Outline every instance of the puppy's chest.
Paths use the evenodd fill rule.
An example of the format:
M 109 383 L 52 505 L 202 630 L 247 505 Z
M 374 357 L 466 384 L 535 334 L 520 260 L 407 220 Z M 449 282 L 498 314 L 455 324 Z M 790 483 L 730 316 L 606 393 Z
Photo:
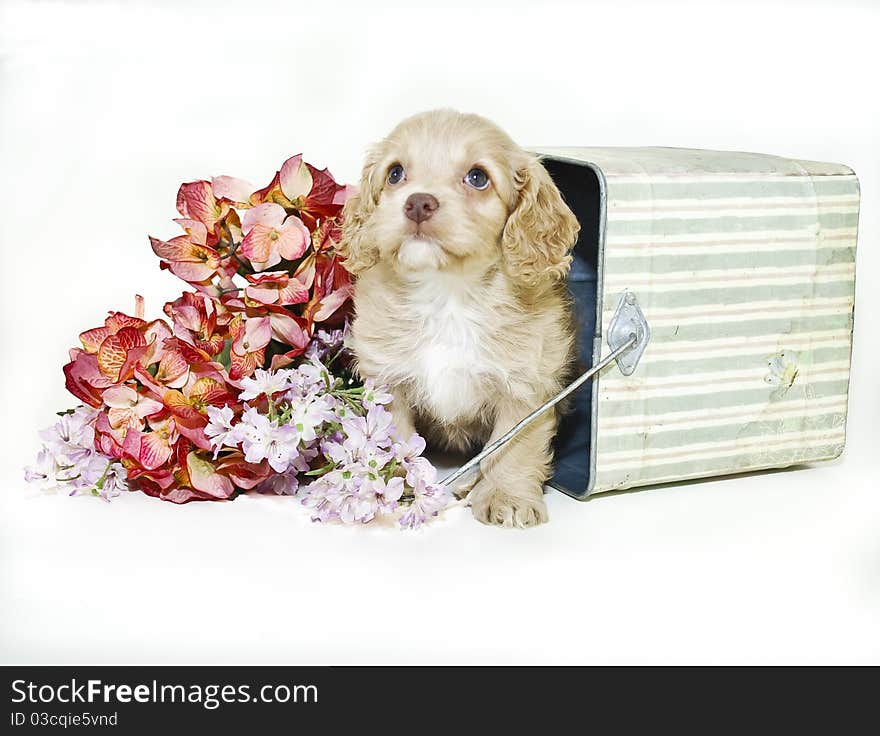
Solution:
M 408 354 L 403 366 L 411 389 L 429 412 L 448 422 L 473 417 L 485 402 L 487 391 L 501 388 L 507 379 L 497 361 L 496 335 L 497 319 L 493 321 L 492 310 L 471 293 L 441 292 L 427 289 L 410 294 L 408 301 L 411 312 L 406 322 L 413 349 Z

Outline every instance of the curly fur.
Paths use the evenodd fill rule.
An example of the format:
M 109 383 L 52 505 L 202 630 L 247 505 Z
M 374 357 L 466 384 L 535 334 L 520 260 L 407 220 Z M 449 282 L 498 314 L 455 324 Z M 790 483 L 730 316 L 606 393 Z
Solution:
M 562 279 L 567 275 L 571 261 L 569 250 L 577 238 L 579 224 L 565 204 L 558 190 L 540 161 L 534 158 L 525 167 L 516 172 L 514 179 L 518 190 L 518 204 L 508 219 L 502 235 L 502 245 L 511 276 L 531 285 L 546 277 Z

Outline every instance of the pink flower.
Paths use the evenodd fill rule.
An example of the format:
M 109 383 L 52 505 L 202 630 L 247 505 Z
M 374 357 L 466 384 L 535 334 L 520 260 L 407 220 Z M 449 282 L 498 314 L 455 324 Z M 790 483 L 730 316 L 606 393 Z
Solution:
M 272 336 L 271 320 L 267 317 L 253 317 L 247 318 L 237 315 L 229 324 L 229 331 L 233 341 L 230 357 L 230 377 L 234 380 L 238 380 L 253 373 L 258 367 L 262 366 L 265 356 L 265 350 Z
M 247 258 L 256 271 L 263 271 L 278 264 L 283 259 L 291 261 L 301 257 L 312 240 L 310 233 L 301 220 L 293 214 L 289 216 L 283 207 L 274 203 L 265 203 L 247 210 L 242 219 L 242 230 L 245 235 L 240 247 L 240 252 Z
M 208 181 L 200 180 L 182 184 L 177 194 L 177 209 L 183 217 L 196 221 L 204 225 L 210 241 L 216 241 L 215 227 L 220 220 L 229 212 L 230 206 L 227 202 L 218 202 Z
M 102 395 L 104 404 L 109 407 L 108 416 L 110 426 L 114 429 L 124 428 L 142 430 L 145 425 L 144 419 L 163 410 L 163 404 L 138 393 L 134 388 L 125 385 L 111 387 L 105 390 Z
M 207 284 L 211 282 L 221 265 L 220 255 L 214 248 L 207 245 L 203 242 L 193 241 L 190 236 L 180 235 L 166 242 L 150 236 L 151 246 L 154 252 L 162 261 L 162 266 L 167 268 L 178 277 L 190 283 Z

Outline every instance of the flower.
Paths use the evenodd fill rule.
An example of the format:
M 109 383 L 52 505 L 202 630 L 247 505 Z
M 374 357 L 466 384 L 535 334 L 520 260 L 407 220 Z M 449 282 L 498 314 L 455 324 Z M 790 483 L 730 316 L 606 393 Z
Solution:
M 421 526 L 430 518 L 436 516 L 452 502 L 453 497 L 446 487 L 441 485 L 421 482 L 417 482 L 413 487 L 414 498 L 400 517 L 399 522 L 402 527 L 412 529 Z
M 208 423 L 204 429 L 205 435 L 210 438 L 215 448 L 214 456 L 215 460 L 223 447 L 236 447 L 241 443 L 243 436 L 241 427 L 233 425 L 234 412 L 230 406 L 225 405 L 221 408 L 211 406 L 207 407 Z
M 318 437 L 318 433 L 324 423 L 335 419 L 334 404 L 326 395 L 314 394 L 291 400 L 291 415 L 290 422 L 295 428 L 302 441 L 308 443 L 313 441 Z
M 163 354 L 163 345 L 166 338 L 172 336 L 169 327 L 159 319 L 149 323 L 138 317 L 131 317 L 120 312 L 111 312 L 103 327 L 94 328 L 81 333 L 80 338 L 83 349 L 75 348 L 70 351 L 71 361 L 63 368 L 67 389 L 78 398 L 90 406 L 97 407 L 102 406 L 104 390 L 132 378 L 137 367 L 146 367 L 159 361 Z
M 39 433 L 44 443 L 37 455 L 35 465 L 25 468 L 25 481 L 38 484 L 47 489 L 65 488 L 71 495 L 87 492 L 108 500 L 128 488 L 122 466 L 113 458 L 96 451 L 94 443 L 95 432 L 94 426 L 100 412 L 90 407 L 80 407 L 62 414 L 58 423 Z
M 221 258 L 219 252 L 205 243 L 206 232 L 204 226 L 194 230 L 196 236 L 180 235 L 166 242 L 150 236 L 150 243 L 154 252 L 162 261 L 162 265 L 180 278 L 190 283 L 206 284 L 211 282 L 221 266 Z
M 294 215 L 288 215 L 284 207 L 274 203 L 264 203 L 247 210 L 242 220 L 242 229 L 245 235 L 241 243 L 241 253 L 247 257 L 255 271 L 263 271 L 278 264 L 283 259 L 291 261 L 301 257 L 311 241 L 310 232 L 299 218 Z
M 291 371 L 284 369 L 272 372 L 261 369 L 257 369 L 251 377 L 243 378 L 240 383 L 244 390 L 239 395 L 239 400 L 251 400 L 263 395 L 269 398 L 278 393 L 288 390 L 292 384 Z
M 203 351 L 210 356 L 215 356 L 221 353 L 225 345 L 228 333 L 226 329 L 231 317 L 219 302 L 204 295 L 186 292 L 179 299 L 164 304 L 164 312 L 172 320 L 173 334 L 185 342 Z
M 241 419 L 240 429 L 242 438 L 241 445 L 246 461 L 253 464 L 267 460 L 271 468 L 280 474 L 287 471 L 296 455 L 300 439 L 295 427 L 288 424 L 279 424 L 277 419 L 271 419 L 254 408 L 246 406 Z
M 58 421 L 52 426 L 38 433 L 51 457 L 61 460 L 65 464 L 70 464 L 78 462 L 93 451 L 94 443 L 94 422 L 97 416 L 97 411 L 90 407 L 82 407 L 63 413 Z
M 333 356 L 342 349 L 343 345 L 345 329 L 337 329 L 329 331 L 322 329 L 318 329 L 313 335 L 305 354 L 306 358 L 312 361 L 320 361 Z
M 109 408 L 108 415 L 110 426 L 116 429 L 123 427 L 141 430 L 145 427 L 145 418 L 164 410 L 163 404 L 139 393 L 129 385 L 108 387 L 102 394 L 104 404 Z
M 375 383 L 371 378 L 364 382 L 364 390 L 363 401 L 365 406 L 372 408 L 376 406 L 390 404 L 393 398 L 391 394 L 386 391 L 383 387 L 376 387 Z
M 251 202 L 255 205 L 266 202 L 274 202 L 286 207 L 297 209 L 310 230 L 315 229 L 319 220 L 336 217 L 340 213 L 347 198 L 353 192 L 352 188 L 338 184 L 327 169 L 320 170 L 303 161 L 301 154 L 286 160 L 269 185 L 251 195 Z
M 230 210 L 229 202 L 217 200 L 210 182 L 202 180 L 181 184 L 177 196 L 177 208 L 182 217 L 199 223 L 204 227 L 206 235 L 210 234 L 214 238 L 216 227 Z
M 271 320 L 267 317 L 243 317 L 239 314 L 230 322 L 229 331 L 232 339 L 231 352 L 230 377 L 235 380 L 251 375 L 256 369 L 262 365 L 265 358 L 265 350 L 272 336 Z

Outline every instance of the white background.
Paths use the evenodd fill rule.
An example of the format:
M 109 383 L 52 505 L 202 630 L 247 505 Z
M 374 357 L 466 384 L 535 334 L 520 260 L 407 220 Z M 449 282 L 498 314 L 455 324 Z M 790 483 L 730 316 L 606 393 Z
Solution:
M 474 662 L 880 662 L 880 490 L 878 484 L 877 322 L 880 318 L 878 30 L 877 4 L 838 1 L 825 3 L 437 3 L 289 3 L 3 3 L 0 19 L 0 217 L 3 281 L 0 291 L 0 434 L 0 659 L 5 662 Z M 858 259 L 857 318 L 847 452 L 841 461 L 812 469 L 669 486 L 575 502 L 554 492 L 547 497 L 552 523 L 523 533 L 479 526 L 460 508 L 421 533 L 315 525 L 295 500 L 259 497 L 178 507 L 133 493 L 113 503 L 41 494 L 24 486 L 21 469 L 37 449 L 36 431 L 74 401 L 64 391 L 61 366 L 79 331 L 100 324 L 107 309 L 132 310 L 135 291 L 144 295 L 153 316 L 185 286 L 159 267 L 145 235 L 170 236 L 178 183 L 228 172 L 264 185 L 285 158 L 300 151 L 344 180 L 355 181 L 363 149 L 409 112 L 449 105 L 493 117 L 524 145 L 663 145 L 759 151 L 850 164 L 861 177 L 863 200 Z

